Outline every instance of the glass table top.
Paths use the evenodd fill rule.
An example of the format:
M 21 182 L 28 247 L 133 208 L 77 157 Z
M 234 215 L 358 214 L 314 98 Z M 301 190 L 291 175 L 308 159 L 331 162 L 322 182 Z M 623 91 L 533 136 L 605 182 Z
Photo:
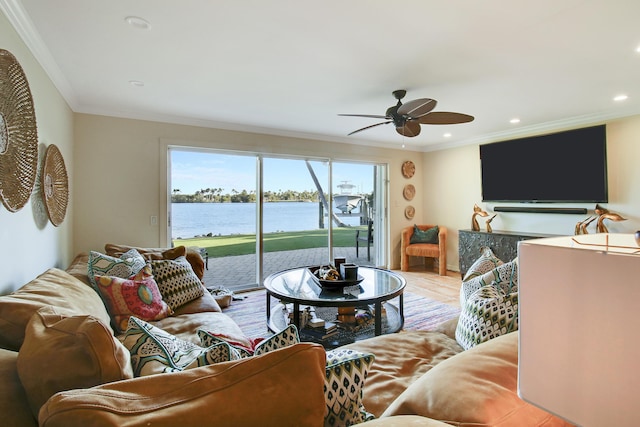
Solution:
M 320 284 L 312 275 L 311 271 L 307 268 L 295 268 L 276 273 L 268 277 L 265 281 L 265 287 L 272 295 L 294 301 L 298 300 L 305 303 L 325 303 L 356 302 L 360 301 L 368 302 L 387 299 L 401 293 L 406 285 L 405 279 L 397 273 L 383 269 L 359 266 L 357 274 L 364 279 L 358 284 L 342 288 L 323 288 Z

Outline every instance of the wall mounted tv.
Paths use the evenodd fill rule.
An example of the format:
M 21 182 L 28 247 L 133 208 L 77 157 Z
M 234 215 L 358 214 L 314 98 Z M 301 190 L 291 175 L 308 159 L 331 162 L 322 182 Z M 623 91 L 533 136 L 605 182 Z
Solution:
M 539 203 L 572 202 L 577 203 L 608 202 L 607 162 L 606 147 L 606 129 L 604 125 L 557 133 L 480 145 L 482 197 L 484 202 L 518 202 Z

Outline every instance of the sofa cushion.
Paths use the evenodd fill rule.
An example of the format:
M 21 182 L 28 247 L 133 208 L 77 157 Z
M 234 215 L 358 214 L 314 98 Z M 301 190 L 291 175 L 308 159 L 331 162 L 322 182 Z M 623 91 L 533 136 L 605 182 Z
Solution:
M 39 421 L 42 427 L 101 425 L 120 426 L 146 425 L 161 426 L 199 427 L 208 424 L 232 426 L 321 426 L 324 415 L 325 407 L 323 391 L 325 360 L 325 350 L 317 344 L 301 343 L 259 356 L 197 368 L 167 375 L 154 375 L 92 388 L 61 392 L 50 399 L 40 412 Z
M 34 417 L 28 402 L 27 396 L 18 374 L 17 365 L 18 352 L 4 349 L 0 349 L 0 380 L 0 414 L 2 414 L 2 425 L 9 426 L 37 427 L 37 418 Z
M 51 268 L 10 295 L 0 296 L 0 346 L 18 351 L 24 339 L 25 328 L 32 315 L 41 308 L 45 306 L 50 306 L 70 309 L 76 314 L 90 314 L 109 325 L 110 318 L 102 301 L 96 291 L 89 286 L 63 270 Z
M 128 278 L 137 273 L 147 264 L 145 260 L 134 248 L 118 257 L 115 257 L 95 251 L 90 251 L 88 260 L 87 271 L 89 281 L 94 288 L 97 288 L 95 276 L 111 276 L 123 278 Z
M 180 246 L 173 248 L 152 248 L 136 247 L 132 246 L 107 243 L 105 246 L 105 253 L 112 256 L 119 256 L 131 249 L 136 249 L 144 258 L 149 260 L 174 259 L 180 256 L 185 256 L 187 260 L 191 265 L 195 274 L 201 280 L 204 278 L 205 264 L 198 247 L 190 247 Z
M 549 427 L 570 425 L 562 420 L 520 399 L 517 394 L 518 350 L 518 332 L 513 332 L 486 342 L 441 362 L 414 382 L 389 406 L 382 416 L 414 414 L 434 419 L 458 426 L 542 426 Z
M 165 302 L 174 310 L 187 303 L 201 297 L 206 293 L 201 282 L 195 274 L 191 266 L 185 257 L 181 256 L 173 260 L 152 260 L 151 265 L 153 274 Z
M 151 268 L 148 264 L 134 276 L 128 279 L 111 276 L 96 276 L 97 289 L 107 308 L 112 320 L 112 324 L 118 332 L 124 332 L 127 328 L 129 317 L 134 316 L 143 320 L 161 320 L 174 312 L 164 301 L 151 272 Z
M 386 417 L 365 422 L 358 427 L 365 427 L 450 427 L 450 425 L 445 423 L 420 416 L 412 415 L 404 415 L 402 416 Z
M 178 372 L 184 370 L 237 359 L 230 346 L 224 342 L 217 343 L 207 348 L 202 347 L 174 336 L 161 329 L 131 315 L 128 322 L 128 329 L 119 338 L 130 353 L 134 376 L 143 376 L 171 372 Z
M 178 316 L 170 316 L 162 320 L 150 322 L 155 326 L 168 332 L 184 340 L 192 342 L 201 346 L 201 342 L 197 334 L 197 329 L 203 329 L 228 341 L 233 340 L 240 342 L 244 347 L 252 347 L 252 341 L 242 330 L 233 319 L 224 313 L 218 312 L 206 312 L 202 313 L 185 314 Z
M 361 423 L 375 417 L 371 414 L 367 413 L 362 401 L 362 391 L 370 368 L 374 360 L 374 355 L 351 349 L 340 348 L 326 352 L 326 366 L 324 391 L 326 400 L 325 427 L 348 426 Z
M 389 405 L 412 383 L 439 363 L 463 351 L 455 339 L 440 333 L 425 331 L 402 331 L 398 333 L 383 335 L 356 342 L 343 347 L 357 350 L 375 355 L 375 362 L 369 371 L 368 377 L 363 393 L 363 402 L 367 411 L 372 413 L 376 416 L 380 416 Z
M 221 307 L 217 301 L 204 287 L 203 285 L 202 297 L 193 300 L 181 306 L 174 309 L 174 315 L 178 316 L 184 314 L 189 314 L 205 312 L 222 312 Z
M 111 328 L 96 317 L 89 315 L 75 315 L 72 311 L 51 307 L 44 307 L 33 315 L 27 326 L 25 338 L 17 359 L 17 367 L 20 379 L 26 391 L 33 414 L 36 418 L 41 406 L 56 392 L 78 388 L 86 388 L 101 384 L 134 377 L 128 351 L 113 335 Z

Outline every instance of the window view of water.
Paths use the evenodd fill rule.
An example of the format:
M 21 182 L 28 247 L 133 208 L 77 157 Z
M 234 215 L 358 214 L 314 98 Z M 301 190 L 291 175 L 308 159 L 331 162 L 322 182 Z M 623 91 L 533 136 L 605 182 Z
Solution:
M 256 205 L 252 203 L 173 203 L 171 212 L 172 238 L 188 238 L 209 235 L 256 234 Z M 295 231 L 319 229 L 319 203 L 307 202 L 272 202 L 264 204 L 264 232 L 269 233 L 283 231 Z M 361 223 L 356 210 L 353 217 L 340 217 L 341 221 L 349 225 L 356 226 Z M 326 216 L 324 221 L 325 229 L 328 225 Z

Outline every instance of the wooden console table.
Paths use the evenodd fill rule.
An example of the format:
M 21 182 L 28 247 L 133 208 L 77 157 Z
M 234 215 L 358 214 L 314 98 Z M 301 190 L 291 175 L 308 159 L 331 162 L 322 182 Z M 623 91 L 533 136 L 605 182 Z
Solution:
M 477 260 L 481 253 L 481 248 L 485 246 L 491 248 L 495 255 L 506 263 L 517 257 L 518 242 L 525 240 L 549 237 L 554 237 L 554 235 L 534 233 L 513 232 L 505 231 L 494 231 L 490 233 L 483 231 L 475 231 L 469 229 L 465 230 L 459 230 L 459 267 L 462 278 L 475 260 Z

